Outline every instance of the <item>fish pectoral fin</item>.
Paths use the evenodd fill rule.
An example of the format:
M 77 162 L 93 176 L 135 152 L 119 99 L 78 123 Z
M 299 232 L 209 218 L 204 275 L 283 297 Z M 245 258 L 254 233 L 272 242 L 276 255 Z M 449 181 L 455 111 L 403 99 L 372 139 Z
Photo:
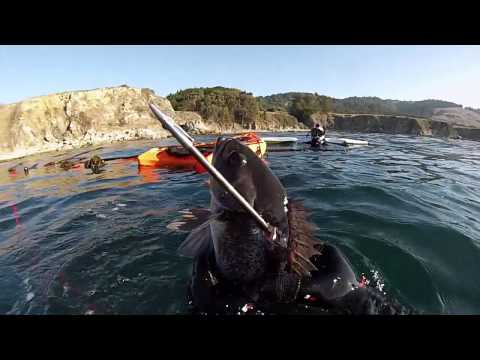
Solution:
M 207 221 L 192 231 L 187 237 L 177 250 L 177 253 L 182 256 L 193 258 L 197 257 L 207 250 L 211 240 L 210 221 Z
M 167 225 L 167 228 L 173 231 L 180 232 L 191 232 L 210 218 L 211 214 L 210 210 L 201 208 L 199 209 L 184 209 L 177 212 L 181 215 L 175 219 L 171 223 Z

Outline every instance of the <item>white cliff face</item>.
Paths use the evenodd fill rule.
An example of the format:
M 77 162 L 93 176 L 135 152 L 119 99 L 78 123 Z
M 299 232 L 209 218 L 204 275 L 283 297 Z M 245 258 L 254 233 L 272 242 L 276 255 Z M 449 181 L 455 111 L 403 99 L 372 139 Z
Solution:
M 153 102 L 170 116 L 174 116 L 174 111 L 170 103 L 167 99 L 155 95 L 152 90 L 127 87 L 104 88 L 86 91 L 74 91 L 32 98 L 21 102 L 0 107 L 0 153 L 3 158 L 21 156 L 42 151 L 73 148 L 92 144 L 141 138 L 152 139 L 163 138 L 169 135 L 151 113 L 148 107 L 148 102 Z
M 475 127 L 474 118 L 460 118 L 452 116 L 453 110 L 449 108 L 438 113 L 451 115 L 448 122 L 435 116 L 432 118 L 419 118 L 410 116 L 367 114 L 340 114 L 334 113 L 326 114 L 316 113 L 311 116 L 309 124 L 319 123 L 328 129 L 347 131 L 371 133 L 406 134 L 420 136 L 429 136 L 453 138 L 461 138 L 473 140 L 480 140 L 480 127 Z M 466 114 L 460 110 L 454 109 L 457 114 Z

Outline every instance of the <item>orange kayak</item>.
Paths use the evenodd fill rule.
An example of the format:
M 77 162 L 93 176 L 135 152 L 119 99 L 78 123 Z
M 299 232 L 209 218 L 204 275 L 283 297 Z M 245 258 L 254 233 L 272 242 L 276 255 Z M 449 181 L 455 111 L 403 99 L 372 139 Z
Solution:
M 153 148 L 138 156 L 138 162 L 139 166 L 174 168 L 179 168 L 183 169 L 194 170 L 201 173 L 206 171 L 202 165 L 191 155 L 189 151 L 180 146 L 168 146 L 170 147 Z M 261 159 L 266 152 L 266 143 L 254 133 L 249 133 L 232 136 L 242 142 L 255 152 Z M 204 143 L 196 144 L 197 148 L 211 164 L 214 148 L 216 142 L 211 142 L 209 143 Z

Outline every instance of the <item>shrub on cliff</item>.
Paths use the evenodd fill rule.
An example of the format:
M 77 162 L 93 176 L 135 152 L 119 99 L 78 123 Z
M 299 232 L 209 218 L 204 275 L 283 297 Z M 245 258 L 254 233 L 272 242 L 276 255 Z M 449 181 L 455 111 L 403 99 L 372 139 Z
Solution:
M 205 119 L 226 126 L 238 124 L 246 128 L 252 127 L 258 117 L 258 111 L 278 112 L 282 111 L 287 112 L 296 117 L 299 121 L 308 125 L 311 121 L 312 114 L 319 113 L 371 114 L 412 116 L 421 117 L 431 117 L 436 109 L 440 108 L 463 107 L 451 102 L 436 100 L 410 101 L 386 100 L 375 97 L 350 97 L 342 99 L 338 99 L 314 93 L 293 92 L 255 97 L 250 93 L 236 89 L 219 87 L 211 88 L 193 88 L 179 91 L 167 97 L 176 111 L 194 111 L 198 113 Z
M 342 99 L 338 99 L 311 93 L 288 92 L 290 93 L 276 94 L 257 98 L 262 108 L 266 110 L 273 109 L 277 111 L 288 111 L 300 119 L 310 113 L 312 109 L 319 108 L 321 112 L 327 112 L 331 111 L 337 113 L 358 114 L 403 115 L 429 117 L 433 115 L 435 109 L 439 108 L 460 107 L 462 106 L 451 102 L 438 100 L 406 101 L 383 99 L 376 97 L 350 97 Z
M 257 101 L 251 94 L 241 90 L 221 87 L 216 87 L 212 88 L 193 88 L 179 91 L 174 94 L 166 96 L 176 111 L 196 111 L 206 120 L 225 125 L 236 123 L 244 127 L 248 127 L 255 122 L 259 108 Z

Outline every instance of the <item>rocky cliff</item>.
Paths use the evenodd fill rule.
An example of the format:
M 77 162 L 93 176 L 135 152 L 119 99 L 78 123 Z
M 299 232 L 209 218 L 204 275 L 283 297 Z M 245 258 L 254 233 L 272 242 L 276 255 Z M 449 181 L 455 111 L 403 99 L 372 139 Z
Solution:
M 462 123 L 440 121 L 432 119 L 403 116 L 376 115 L 366 114 L 326 114 L 316 113 L 311 116 L 310 120 L 311 124 L 318 122 L 322 124 L 325 128 L 343 131 L 379 133 L 398 134 L 407 134 L 421 136 L 434 136 L 443 137 L 462 138 L 474 140 L 480 140 L 480 128 L 462 126 Z
M 293 116 L 285 112 L 272 112 L 264 111 L 258 112 L 256 119 L 252 122 L 244 126 L 235 122 L 230 122 L 218 123 L 214 121 L 204 120 L 198 113 L 183 111 L 175 111 L 175 119 L 177 123 L 181 124 L 186 131 L 192 134 L 215 134 L 238 133 L 250 131 L 261 132 L 265 132 L 269 131 L 276 132 L 297 131 L 308 130 L 307 126 L 300 122 Z
M 442 108 L 434 109 L 431 119 L 434 120 L 448 123 L 454 126 L 476 128 L 480 128 L 480 113 L 476 111 L 470 109 L 458 107 L 452 108 Z
M 75 148 L 88 145 L 135 139 L 160 139 L 170 135 L 149 112 L 148 103 L 153 102 L 162 110 L 172 117 L 189 132 L 193 134 L 215 134 L 248 131 L 283 131 L 306 130 L 318 121 L 330 129 L 358 132 L 377 132 L 393 134 L 409 134 L 413 135 L 451 137 L 480 140 L 480 114 L 467 109 L 457 108 L 444 108 L 434 111 L 432 118 L 425 118 L 406 116 L 359 114 L 343 114 L 335 113 L 327 114 L 315 113 L 302 124 L 294 116 L 282 111 L 261 111 L 242 126 L 242 122 L 204 120 L 198 113 L 189 111 L 174 111 L 170 101 L 157 95 L 150 89 L 133 88 L 124 85 L 119 87 L 103 88 L 84 91 L 73 91 L 32 98 L 13 104 L 0 105 L 0 160 L 24 156 L 34 153 L 55 150 Z
M 155 95 L 152 90 L 122 86 L 84 91 L 67 92 L 32 98 L 21 102 L 0 107 L 0 152 L 4 158 L 21 156 L 37 152 L 78 147 L 85 145 L 120 140 L 125 140 L 139 138 L 161 138 L 167 136 L 167 133 L 149 111 L 148 102 L 152 102 L 172 116 L 174 112 L 168 100 Z
M 289 130 L 294 130 L 309 129 L 306 125 L 298 121 L 297 118 L 291 115 L 286 112 L 278 111 L 263 111 L 259 112 L 256 120 L 253 124 L 252 129 L 260 129 L 274 131 L 278 129 Z
M 257 131 L 266 130 L 291 130 L 304 128 L 304 124 L 299 124 L 295 117 L 283 112 L 260 112 L 257 120 L 246 129 L 237 124 L 221 124 L 205 121 L 196 112 L 182 111 L 175 112 L 168 100 L 155 94 L 152 90 L 129 87 L 125 85 L 119 87 L 103 88 L 91 90 L 66 92 L 31 98 L 18 103 L 0 106 L 0 159 L 14 158 L 45 151 L 76 148 L 87 145 L 135 139 L 159 139 L 170 135 L 153 116 L 148 107 L 148 103 L 152 102 L 169 115 L 175 118 L 176 122 L 194 134 L 237 132 L 252 129 Z

